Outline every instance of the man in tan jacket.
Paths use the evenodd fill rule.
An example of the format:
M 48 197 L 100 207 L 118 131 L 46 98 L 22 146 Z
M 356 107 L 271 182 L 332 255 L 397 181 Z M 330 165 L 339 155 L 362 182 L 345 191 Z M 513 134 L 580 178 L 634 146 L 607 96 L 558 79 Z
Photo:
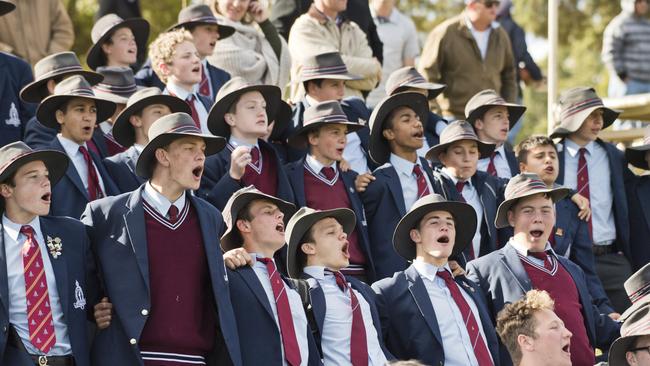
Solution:
M 289 36 L 289 48 L 292 58 L 292 65 L 291 100 L 298 101 L 304 94 L 304 90 L 300 82 L 302 60 L 307 57 L 328 52 L 339 52 L 349 72 L 363 78 L 359 80 L 351 80 L 346 82 L 345 97 L 356 96 L 363 98 L 363 92 L 369 92 L 376 86 L 381 76 L 381 64 L 372 54 L 366 35 L 357 24 L 341 17 L 340 13 L 346 9 L 347 1 L 314 0 L 309 10 L 295 21 Z
M 20 6 L 13 12 L 0 18 L 0 51 L 9 52 L 23 59 L 33 65 L 45 56 L 64 51 L 69 51 L 74 41 L 74 33 L 73 26 L 62 0 L 20 0 Z
M 516 78 L 516 67 L 510 41 L 506 32 L 495 22 L 499 0 L 465 0 L 466 8 L 463 13 L 442 23 L 432 30 L 427 39 L 420 59 L 419 70 L 429 81 L 448 85 L 446 89 L 437 99 L 444 118 L 464 119 L 464 108 L 468 100 L 479 91 L 486 89 L 495 89 L 507 102 L 516 102 L 517 95 Z

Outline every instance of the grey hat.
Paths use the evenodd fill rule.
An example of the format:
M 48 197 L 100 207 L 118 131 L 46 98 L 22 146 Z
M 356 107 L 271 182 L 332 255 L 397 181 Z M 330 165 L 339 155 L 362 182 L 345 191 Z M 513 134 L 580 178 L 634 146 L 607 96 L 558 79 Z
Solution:
M 303 120 L 303 126 L 297 130 L 293 135 L 288 138 L 288 144 L 295 148 L 302 149 L 306 148 L 308 144 L 308 133 L 317 129 L 324 125 L 328 124 L 345 125 L 348 129 L 348 133 L 352 133 L 361 129 L 365 126 L 350 121 L 342 109 L 338 101 L 333 100 L 322 102 L 312 105 L 305 110 Z
M 350 74 L 339 52 L 329 52 L 307 57 L 301 61 L 301 67 L 300 82 L 304 82 L 309 80 L 320 79 L 353 80 L 358 80 L 363 79 L 359 76 Z
M 412 66 L 406 66 L 392 72 L 386 82 L 385 86 L 386 94 L 391 95 L 401 92 L 408 91 L 409 88 L 423 89 L 428 91 L 427 99 L 433 99 L 446 89 L 446 85 L 442 84 L 427 82 L 425 78 Z
M 51 150 L 34 150 L 22 141 L 18 141 L 6 145 L 0 148 L 0 182 L 4 182 L 22 166 L 33 161 L 43 161 L 48 170 L 50 183 L 53 187 L 65 173 L 69 163 L 69 159 L 66 154 L 59 151 Z
M 81 98 L 93 100 L 96 105 L 97 115 L 96 124 L 106 120 L 112 116 L 116 108 L 115 103 L 101 98 L 96 97 L 90 85 L 82 75 L 74 75 L 64 80 L 55 86 L 53 94 L 44 99 L 38 107 L 36 113 L 37 120 L 48 128 L 59 129 L 60 126 L 56 119 L 55 112 L 63 103 L 75 98 Z
M 249 203 L 255 200 L 267 200 L 273 202 L 280 210 L 284 215 L 285 225 L 290 217 L 295 211 L 295 206 L 291 203 L 270 195 L 263 193 L 251 185 L 235 192 L 230 198 L 226 204 L 223 211 L 223 218 L 227 228 L 221 239 L 221 246 L 222 250 L 227 251 L 241 247 L 243 243 L 239 233 L 236 227 L 236 221 L 240 211 Z
M 648 163 L 645 158 L 648 151 L 650 151 L 650 128 L 646 129 L 643 144 L 644 145 L 627 147 L 625 151 L 625 156 L 628 163 L 640 169 L 646 170 L 650 170 Z
M 103 51 L 101 45 L 111 37 L 114 31 L 125 26 L 130 29 L 134 35 L 138 50 L 138 61 L 143 61 L 146 49 L 146 42 L 148 38 L 150 29 L 149 24 L 144 18 L 136 18 L 124 19 L 113 13 L 110 13 L 98 19 L 93 26 L 91 33 L 92 44 L 87 53 L 86 60 L 89 67 L 94 70 L 98 67 L 102 65 L 102 56 Z
M 505 200 L 499 205 L 495 220 L 495 225 L 498 229 L 510 226 L 507 214 L 510 209 L 519 199 L 542 193 L 548 194 L 554 203 L 564 198 L 570 193 L 570 189 L 562 187 L 556 188 L 548 188 L 544 182 L 540 179 L 538 175 L 531 173 L 521 173 L 511 178 L 506 187 L 504 196 Z
M 564 92 L 560 95 L 558 103 L 559 119 L 553 132 L 550 136 L 552 138 L 563 137 L 577 131 L 592 112 L 598 109 L 603 109 L 603 130 L 611 125 L 616 119 L 621 112 L 605 107 L 602 100 L 593 88 L 585 87 L 575 87 Z
M 215 17 L 209 6 L 204 4 L 193 4 L 181 9 L 178 15 L 178 22 L 166 30 L 166 32 L 181 28 L 190 28 L 199 25 L 218 25 L 219 39 L 221 40 L 229 37 L 236 31 L 233 27 L 226 25 L 222 21 Z
M 477 221 L 476 213 L 472 206 L 464 202 L 452 201 L 446 200 L 443 196 L 434 193 L 425 196 L 417 200 L 398 224 L 393 235 L 393 245 L 396 252 L 408 261 L 413 260 L 416 256 L 416 244 L 411 240 L 410 231 L 415 228 L 424 216 L 433 211 L 443 211 L 448 212 L 453 216 L 456 229 L 456 233 L 453 250 L 450 257 L 454 257 L 460 253 L 469 245 L 470 245 L 476 231 Z
M 4 15 L 14 10 L 16 6 L 12 3 L 8 1 L 0 1 L 0 16 Z
M 628 366 L 626 359 L 626 353 L 631 350 L 637 338 L 641 336 L 646 336 L 650 335 L 650 304 L 646 304 L 638 308 L 632 313 L 630 313 L 627 319 L 623 323 L 620 330 L 621 337 L 615 340 L 610 347 L 608 359 L 609 366 Z
M 273 120 L 274 124 L 271 134 L 269 137 L 269 141 L 275 141 L 282 140 L 285 133 L 287 129 L 292 122 L 292 107 L 285 101 L 281 100 L 278 107 L 275 117 Z
M 371 159 L 377 164 L 382 165 L 388 161 L 391 153 L 389 142 L 384 138 L 383 134 L 384 126 L 388 118 L 394 110 L 400 107 L 407 107 L 413 109 L 418 116 L 423 125 L 427 122 L 429 109 L 427 98 L 422 94 L 411 92 L 402 92 L 387 97 L 381 100 L 372 112 L 369 122 L 370 131 L 369 152 Z
M 221 87 L 217 94 L 215 103 L 210 110 L 208 117 L 208 128 L 211 133 L 217 136 L 221 136 L 227 138 L 230 136 L 230 131 L 231 127 L 227 124 L 224 118 L 225 115 L 236 100 L 244 94 L 249 92 L 256 91 L 260 92 L 263 96 L 266 102 L 266 110 L 269 123 L 275 119 L 281 100 L 281 91 L 279 87 L 270 85 L 261 85 L 249 83 L 241 77 L 233 77 Z
M 84 70 L 81 65 L 75 53 L 66 51 L 46 56 L 37 62 L 34 67 L 34 81 L 26 85 L 20 92 L 21 99 L 27 102 L 34 103 L 38 103 L 49 94 L 47 87 L 48 81 L 59 77 L 63 77 L 71 75 L 80 75 L 84 77 L 90 85 L 95 85 L 103 80 L 103 76 L 95 72 Z
M 160 104 L 168 106 L 172 113 L 181 112 L 191 114 L 191 110 L 188 104 L 179 98 L 174 96 L 163 94 L 159 88 L 155 87 L 148 87 L 140 90 L 132 94 L 127 101 L 126 106 L 117 117 L 113 125 L 112 134 L 115 139 L 121 146 L 128 147 L 132 146 L 135 142 L 135 130 L 133 126 L 129 121 L 131 116 L 142 111 L 145 107 L 156 104 Z
M 134 74 L 132 69 L 127 67 L 104 66 L 98 67 L 96 71 L 104 77 L 102 81 L 94 86 L 93 89 L 97 97 L 111 101 L 117 104 L 126 104 L 129 97 L 134 93 L 141 88 L 136 85 Z
M 465 111 L 466 119 L 470 124 L 474 125 L 477 119 L 480 119 L 490 108 L 502 106 L 507 108 L 509 116 L 509 127 L 512 128 L 519 120 L 527 108 L 525 106 L 506 102 L 495 90 L 487 89 L 476 93 L 467 103 L 465 107 Z
M 476 141 L 479 151 L 479 159 L 489 157 L 495 148 L 495 145 L 480 141 L 471 125 L 467 121 L 457 120 L 448 125 L 441 133 L 439 143 L 428 150 L 425 155 L 426 159 L 433 161 L 438 161 L 440 153 L 446 151 L 449 147 L 449 146 L 458 141 L 467 140 Z
M 624 282 L 624 287 L 629 298 L 632 304 L 621 316 L 621 320 L 625 321 L 629 316 L 643 306 L 650 304 L 650 263 L 647 264 L 632 275 Z
M 226 144 L 226 140 L 221 137 L 204 134 L 197 128 L 195 122 L 189 114 L 180 112 L 171 114 L 162 117 L 152 124 L 148 132 L 149 141 L 142 151 L 138 158 L 136 165 L 136 174 L 147 179 L 151 176 L 155 163 L 155 153 L 158 148 L 163 148 L 178 139 L 189 136 L 202 137 L 206 144 L 205 155 L 207 156 L 212 155 L 222 150 Z
M 326 218 L 335 218 L 343 227 L 343 231 L 349 236 L 355 228 L 356 222 L 356 217 L 353 211 L 347 208 L 343 208 L 326 210 L 317 210 L 307 207 L 302 207 L 292 216 L 287 225 L 285 232 L 285 240 L 288 246 L 287 257 L 287 268 L 289 277 L 296 278 L 300 278 L 302 270 L 301 263 L 298 263 L 297 256 L 301 243 L 300 241 L 311 228 L 315 224 L 319 221 Z

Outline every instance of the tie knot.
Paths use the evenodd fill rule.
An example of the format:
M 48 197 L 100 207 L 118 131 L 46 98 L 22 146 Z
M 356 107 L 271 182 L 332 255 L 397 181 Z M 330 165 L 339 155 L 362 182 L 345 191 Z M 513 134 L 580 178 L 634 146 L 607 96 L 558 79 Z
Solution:
M 456 182 L 456 190 L 461 194 L 464 188 L 464 187 L 467 183 L 466 181 L 460 181 Z
M 85 156 L 89 155 L 89 153 L 86 147 L 82 145 L 80 146 L 79 147 L 79 151 Z
M 497 151 L 493 151 L 491 154 L 491 157 L 489 158 L 494 159 L 498 153 Z
M 543 252 L 533 252 L 529 251 L 528 254 L 528 255 L 533 257 L 544 261 L 546 260 L 548 255 L 545 251 Z
M 582 157 L 583 156 L 587 153 L 587 149 L 583 147 L 579 148 L 579 153 Z
M 189 102 L 193 102 L 196 98 L 194 94 L 190 94 L 187 98 L 188 103 Z
M 275 267 L 273 262 L 271 258 L 261 257 L 257 257 L 256 260 L 264 264 L 268 267 L 271 266 Z
M 413 168 L 413 173 L 418 177 L 422 176 L 423 173 L 421 168 L 420 168 L 419 164 L 415 164 Z
M 443 271 L 438 271 L 436 275 L 443 279 L 446 283 L 451 282 L 453 282 L 453 278 L 451 274 L 445 269 L 441 270 Z
M 321 169 L 321 173 L 329 180 L 333 180 L 336 174 L 334 168 L 330 167 L 324 167 Z
M 29 225 L 22 225 L 20 229 L 20 233 L 30 237 L 34 235 L 34 229 Z

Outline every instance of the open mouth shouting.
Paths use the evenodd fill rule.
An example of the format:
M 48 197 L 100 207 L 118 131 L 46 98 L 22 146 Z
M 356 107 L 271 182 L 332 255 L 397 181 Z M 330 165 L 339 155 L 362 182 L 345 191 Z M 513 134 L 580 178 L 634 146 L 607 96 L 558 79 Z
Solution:
M 570 349 L 570 340 L 568 340 L 561 348 L 562 354 L 569 358 L 570 358 L 571 354 Z
M 534 238 L 541 238 L 544 232 L 542 231 L 544 230 L 532 230 L 528 233 Z
M 449 235 L 445 234 L 442 234 L 439 238 L 438 236 L 437 242 L 440 244 L 449 244 L 450 240 L 450 239 Z
M 341 247 L 341 251 L 344 257 L 348 259 L 350 258 L 349 249 L 349 244 L 346 240 L 346 243 Z
M 49 205 L 51 202 L 51 192 L 47 192 L 41 196 L 41 201 L 44 203 Z
M 424 139 L 424 131 L 420 129 L 421 130 L 416 131 L 412 136 L 418 139 Z
M 133 54 L 133 55 L 137 54 L 137 48 L 128 48 L 126 52 L 128 53 L 126 54 Z
M 203 166 L 197 166 L 192 170 L 192 174 L 195 179 L 200 180 L 202 175 L 203 169 L 204 169 Z
M 284 228 L 284 224 L 281 222 L 277 224 L 275 228 L 276 231 L 281 234 L 284 235 L 285 230 Z

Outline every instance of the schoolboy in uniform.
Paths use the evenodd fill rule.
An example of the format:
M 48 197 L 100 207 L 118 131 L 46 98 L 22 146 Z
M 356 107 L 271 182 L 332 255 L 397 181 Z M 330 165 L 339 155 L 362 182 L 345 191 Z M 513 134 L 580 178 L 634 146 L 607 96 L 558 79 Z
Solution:
M 650 198 L 650 176 L 646 175 L 636 176 L 626 184 L 626 192 L 630 221 L 630 239 L 631 263 L 634 269 L 638 269 L 650 262 L 650 252 L 648 249 L 648 238 L 650 238 L 650 208 L 647 203 Z M 633 166 L 644 171 L 650 170 L 650 130 L 647 129 L 643 144 L 639 146 L 626 147 L 625 156 L 627 162 Z
M 86 60 L 89 67 L 94 70 L 102 66 L 111 66 L 126 67 L 137 66 L 137 64 L 143 62 L 146 49 L 146 43 L 149 35 L 150 27 L 149 23 L 143 18 L 136 18 L 124 19 L 113 13 L 109 13 L 98 19 L 93 26 L 91 32 L 92 45 L 88 50 L 86 56 Z

